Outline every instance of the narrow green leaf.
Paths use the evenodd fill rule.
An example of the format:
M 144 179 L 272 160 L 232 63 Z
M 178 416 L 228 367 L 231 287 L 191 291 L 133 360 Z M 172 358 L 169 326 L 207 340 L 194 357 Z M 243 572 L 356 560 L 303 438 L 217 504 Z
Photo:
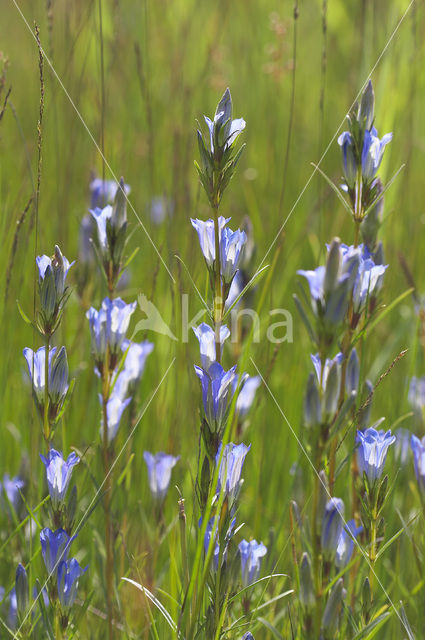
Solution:
M 211 313 L 211 311 L 207 303 L 202 296 L 195 283 L 192 277 L 188 268 L 185 264 L 181 257 L 176 254 L 175 256 L 181 263 L 185 269 L 187 273 L 191 283 L 202 305 L 206 310 L 207 311 L 210 318 L 212 318 Z
M 331 187 L 344 207 L 352 217 L 353 211 L 351 207 L 341 193 L 339 189 L 326 174 L 322 171 L 318 165 L 312 163 L 312 165 L 322 176 Z
M 369 334 L 385 316 L 389 313 L 401 302 L 414 291 L 414 287 L 408 289 L 388 305 L 384 309 L 381 314 L 371 321 L 369 325 L 367 333 Z

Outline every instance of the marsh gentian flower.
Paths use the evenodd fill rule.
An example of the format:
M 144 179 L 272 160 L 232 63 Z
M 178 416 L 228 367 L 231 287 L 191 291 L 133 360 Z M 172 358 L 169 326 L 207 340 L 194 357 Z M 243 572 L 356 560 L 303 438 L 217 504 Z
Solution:
M 321 544 L 322 550 L 325 556 L 334 556 L 336 552 L 337 546 L 343 530 L 344 504 L 341 499 L 333 497 L 327 502 L 323 516 L 321 535 Z
M 42 332 L 49 335 L 56 329 L 60 315 L 66 296 L 66 280 L 67 274 L 70 268 L 74 263 L 70 264 L 66 257 L 62 255 L 60 248 L 56 244 L 54 256 L 51 258 L 46 255 L 38 256 L 36 261 L 39 271 L 39 290 L 41 310 L 39 325 Z
M 215 258 L 215 234 L 214 221 L 212 218 L 205 221 L 198 219 L 191 219 L 192 225 L 198 234 L 201 249 L 208 268 L 213 269 Z M 225 218 L 222 216 L 218 216 L 219 238 L 219 243 L 220 245 L 221 235 L 223 230 L 231 218 Z
M 59 565 L 57 575 L 58 595 L 61 606 L 66 613 L 73 605 L 75 601 L 77 594 L 79 579 L 87 570 L 88 567 L 81 568 L 77 560 L 74 558 L 68 561 L 61 561 Z
M 415 472 L 419 488 L 422 495 L 425 495 L 425 437 L 421 439 L 414 435 L 411 435 L 411 447 L 413 454 Z
M 221 216 L 218 218 L 219 234 L 220 262 L 221 275 L 225 284 L 229 285 L 232 281 L 241 261 L 243 254 L 243 250 L 247 240 L 246 232 L 239 230 L 233 232 L 225 226 L 231 220 Z M 213 271 L 216 257 L 215 250 L 215 237 L 214 220 L 212 219 L 205 221 L 197 219 L 191 219 L 192 226 L 194 227 L 198 234 L 200 245 L 208 268 Z
M 61 528 L 53 531 L 47 527 L 40 532 L 40 537 L 43 559 L 49 576 L 53 574 L 56 579 L 59 562 L 67 559 L 70 544 L 74 538 L 71 539 L 69 535 Z
M 114 390 L 107 401 L 106 409 L 107 413 L 107 428 L 108 444 L 111 444 L 115 438 L 119 427 L 121 418 L 124 411 L 131 401 L 131 398 L 122 399 L 120 395 Z M 100 430 L 100 437 L 102 441 L 104 436 L 103 417 L 102 415 Z M 101 394 L 99 394 L 99 401 L 102 407 L 103 401 Z
M 124 400 L 127 395 L 132 395 L 141 379 L 144 372 L 146 361 L 155 346 L 147 340 L 140 343 L 133 343 L 128 340 L 124 340 L 122 344 L 122 350 L 126 355 L 123 368 L 118 375 L 118 377 L 114 383 L 113 394 Z
M 388 266 L 380 264 L 376 266 L 372 258 L 362 259 L 360 263 L 358 273 L 353 290 L 353 309 L 356 314 L 360 314 L 364 310 L 367 303 L 369 301 L 374 297 L 379 290 L 379 285 L 382 285 L 382 278 Z
M 208 117 L 203 116 L 208 127 L 210 135 L 210 152 L 214 157 L 223 153 L 235 142 L 237 138 L 244 129 L 246 124 L 243 118 L 232 120 L 232 102 L 230 90 L 227 88 L 218 105 L 215 113 L 213 121 Z
M 242 640 L 255 640 L 254 637 L 251 632 L 246 632 L 242 638 Z
M 208 370 L 212 363 L 216 361 L 216 351 L 215 332 L 209 325 L 204 322 L 197 327 L 193 327 L 193 330 L 200 344 L 200 352 L 201 366 L 204 370 Z M 220 347 L 222 351 L 224 341 L 230 336 L 230 332 L 226 325 L 222 325 L 220 328 Z
M 342 153 L 344 175 L 349 188 L 353 188 L 354 186 L 357 175 L 357 166 L 355 154 L 355 145 L 351 133 L 345 131 L 338 137 L 338 144 L 340 145 Z
M 338 239 L 334 239 L 328 249 L 326 266 L 320 266 L 313 270 L 297 270 L 298 274 L 306 278 L 310 289 L 312 310 L 316 317 L 326 324 L 332 326 L 339 325 L 344 320 L 348 307 L 348 302 L 357 273 L 360 261 L 360 249 L 353 249 L 349 252 L 345 251 L 343 246 Z
M 8 502 L 12 505 L 14 510 L 16 510 L 19 504 L 20 498 L 20 490 L 22 490 L 24 486 L 24 481 L 17 476 L 10 478 L 9 474 L 5 473 L 3 477 L 3 480 L 0 484 L 0 499 L 2 506 L 8 509 Z M 6 495 L 7 499 L 5 499 L 4 494 Z
M 104 361 L 107 350 L 109 346 L 110 362 L 109 364 L 113 370 L 117 363 L 117 357 L 125 338 L 125 334 L 128 328 L 131 316 L 136 308 L 136 302 L 127 304 L 120 298 L 115 298 L 113 301 L 106 297 L 102 302 L 100 310 L 98 311 L 92 307 L 87 311 L 86 316 L 89 320 L 92 343 L 92 351 L 98 368 L 103 366 Z
M 341 372 L 343 357 L 343 353 L 339 353 L 332 359 L 327 358 L 322 372 L 322 366 L 319 354 L 315 355 L 311 354 L 311 358 L 316 374 L 318 386 L 322 385 L 323 397 L 321 413 L 321 421 L 325 420 L 329 417 L 335 414 L 337 409 L 341 383 Z
M 407 462 L 409 454 L 411 435 L 409 430 L 401 427 L 402 428 L 398 428 L 394 434 L 396 438 L 394 449 L 394 458 L 401 466 L 405 466 Z
M 17 611 L 18 618 L 23 618 L 28 610 L 29 604 L 29 586 L 27 574 L 25 569 L 21 563 L 19 563 L 16 571 L 15 586 L 16 597 Z
M 379 139 L 377 130 L 374 126 L 370 131 L 368 130 L 365 131 L 361 159 L 363 180 L 367 182 L 371 181 L 375 176 L 381 163 L 385 147 L 392 139 L 392 133 L 385 134 L 382 139 Z
M 255 399 L 256 392 L 261 383 L 261 379 L 260 376 L 250 376 L 246 375 L 242 382 L 238 397 L 236 403 L 236 411 L 241 419 L 245 417 L 253 404 Z M 236 391 L 238 380 L 237 378 L 234 383 L 234 391 Z
M 213 562 L 214 568 L 217 572 L 220 558 L 220 545 L 218 541 L 219 521 L 219 516 L 214 516 L 209 520 L 204 538 L 204 547 L 205 555 L 207 555 L 212 535 L 214 534 L 214 538 Z M 222 563 L 226 562 L 227 558 L 227 553 L 229 542 L 232 537 L 234 528 L 236 523 L 236 519 L 233 519 L 230 524 L 224 539 L 224 545 L 222 555 Z M 202 527 L 202 517 L 199 521 L 199 526 Z
M 53 508 L 55 512 L 65 499 L 66 495 L 71 479 L 73 467 L 80 462 L 80 458 L 73 452 L 69 454 L 67 460 L 64 460 L 62 453 L 52 449 L 48 453 L 47 458 L 40 454 L 40 457 L 44 464 L 46 469 L 46 474 L 49 492 Z
M 195 370 L 198 377 L 201 382 L 203 403 L 206 419 L 211 429 L 216 432 L 219 432 L 225 420 L 227 413 L 233 394 L 233 382 L 236 375 L 236 366 L 232 367 L 229 371 L 225 371 L 219 363 L 215 362 L 206 370 L 195 365 Z
M 174 202 L 165 196 L 156 196 L 152 198 L 150 205 L 150 217 L 153 223 L 159 225 L 163 223 L 167 218 L 172 216 L 174 209 Z
M 316 598 L 312 574 L 312 569 L 310 557 L 308 553 L 304 552 L 301 560 L 299 573 L 300 589 L 299 595 L 302 606 L 306 609 L 310 609 L 314 607 L 316 602 Z
M 238 445 L 232 443 L 225 445 L 221 460 L 218 479 L 217 490 L 217 495 L 223 490 L 227 496 L 230 506 L 234 503 L 242 483 L 241 476 L 243 466 L 245 458 L 250 448 L 242 443 Z M 221 443 L 216 455 L 216 465 L 219 464 L 222 447 Z
M 354 392 L 357 394 L 359 385 L 360 369 L 360 365 L 359 360 L 356 349 L 353 348 L 349 357 L 347 364 L 346 372 L 345 385 L 346 393 L 349 395 Z
M 94 209 L 103 206 L 108 203 L 113 203 L 118 189 L 118 183 L 114 180 L 103 180 L 99 178 L 95 178 L 90 182 L 91 202 L 91 208 Z M 130 193 L 131 189 L 128 184 L 123 184 L 124 190 L 127 196 Z
M 51 419 L 55 418 L 65 399 L 69 387 L 68 380 L 68 375 L 69 371 L 68 367 L 67 356 L 65 347 L 61 348 L 58 353 L 56 347 L 49 349 L 48 375 L 49 415 Z M 45 347 L 41 347 L 35 352 L 29 348 L 24 348 L 23 353 L 26 360 L 37 406 L 42 417 L 44 414 L 45 390 Z
M 371 486 L 381 477 L 383 470 L 389 446 L 395 442 L 396 438 L 392 435 L 390 429 L 386 432 L 382 430 L 377 431 L 372 426 L 363 432 L 357 431 L 356 441 L 359 445 L 357 449 L 357 461 L 360 475 L 366 474 L 368 480 Z
M 155 455 L 147 451 L 145 451 L 143 455 L 148 469 L 148 477 L 150 489 L 154 498 L 162 501 L 166 496 L 171 478 L 171 473 L 173 468 L 179 460 L 180 456 L 175 457 L 161 452 Z
M 363 530 L 362 526 L 356 528 L 355 520 L 350 520 L 343 528 L 337 544 L 335 560 L 335 564 L 338 570 L 342 570 L 347 565 L 351 559 L 354 548 L 354 542 L 353 538 L 356 538 Z
M 263 543 L 258 543 L 255 539 L 251 541 L 242 540 L 238 546 L 241 559 L 241 563 L 242 583 L 244 587 L 248 586 L 258 580 L 261 568 L 261 558 L 265 556 L 267 552 L 267 549 Z
M 79 228 L 79 265 L 88 265 L 94 263 L 94 254 L 91 239 L 93 235 L 93 218 L 87 213 L 81 220 Z

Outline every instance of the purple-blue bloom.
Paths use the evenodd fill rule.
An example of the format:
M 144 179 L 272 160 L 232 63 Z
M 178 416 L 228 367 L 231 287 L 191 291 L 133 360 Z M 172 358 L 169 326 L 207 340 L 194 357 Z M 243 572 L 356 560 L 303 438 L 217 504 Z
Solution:
M 19 504 L 20 498 L 20 490 L 22 490 L 24 486 L 24 481 L 17 476 L 10 478 L 9 474 L 5 473 L 3 477 L 3 482 L 0 483 L 0 497 L 1 503 L 7 510 L 8 506 L 7 502 L 11 504 L 15 512 Z M 7 495 L 7 500 L 5 499 L 3 494 Z
M 71 479 L 73 467 L 80 462 L 80 458 L 73 452 L 69 454 L 67 460 L 64 460 L 62 453 L 52 449 L 48 453 L 47 458 L 40 454 L 40 457 L 46 468 L 46 474 L 49 492 L 53 508 L 55 512 L 65 499 L 66 495 Z
M 321 541 L 322 552 L 327 556 L 331 556 L 335 555 L 337 548 L 343 529 L 344 505 L 343 501 L 339 498 L 333 497 L 326 504 L 322 520 Z
M 413 454 L 415 472 L 419 488 L 422 495 L 425 495 L 425 437 L 420 439 L 416 436 L 412 434 L 411 439 L 411 447 Z
M 364 135 L 364 139 L 361 159 L 363 180 L 367 182 L 371 181 L 375 176 L 381 163 L 385 147 L 392 139 L 392 133 L 385 134 L 382 139 L 379 139 L 377 130 L 374 126 L 370 131 L 366 130 Z
M 232 367 L 229 371 L 225 371 L 219 363 L 214 362 L 207 371 L 195 365 L 195 370 L 197 375 L 201 382 L 203 403 L 206 419 L 211 429 L 218 432 L 224 423 L 233 394 L 233 382 L 236 375 L 236 366 Z
M 59 565 L 57 575 L 58 595 L 60 603 L 66 613 L 74 604 L 77 594 L 79 579 L 87 570 L 88 567 L 81 568 L 77 560 L 74 558 L 68 561 L 61 561 Z
M 154 345 L 148 341 L 144 341 L 140 343 L 133 343 L 128 340 L 124 340 L 122 344 L 122 350 L 126 355 L 123 369 L 119 373 L 113 388 L 113 394 L 124 400 L 127 395 L 132 393 L 141 379 L 144 371 L 147 358 L 153 350 Z
M 40 532 L 40 537 L 43 559 L 49 576 L 53 575 L 56 579 L 57 574 L 57 570 L 60 562 L 67 559 L 70 544 L 74 538 L 72 538 L 61 528 L 53 531 L 47 527 Z
M 48 391 L 50 407 L 49 413 L 51 418 L 55 418 L 66 397 L 69 388 L 68 379 L 69 371 L 66 351 L 65 347 L 61 347 L 58 353 L 56 347 L 49 348 L 48 377 Z M 29 374 L 32 384 L 37 406 L 42 416 L 44 412 L 45 390 L 45 347 L 40 347 L 35 353 L 31 348 L 26 348 L 22 351 L 27 362 Z
M 97 365 L 102 367 L 108 346 L 110 355 L 115 361 L 113 368 L 115 368 L 117 355 L 122 346 L 129 324 L 131 316 L 136 308 L 136 302 L 127 304 L 120 298 L 116 298 L 111 301 L 107 296 L 102 302 L 101 307 L 99 311 L 92 307 L 87 311 L 86 316 L 89 321 L 92 340 L 92 349 Z
M 343 167 L 345 179 L 349 188 L 353 188 L 354 186 L 357 174 L 357 168 L 354 143 L 351 133 L 345 131 L 339 136 L 338 141 L 342 151 Z
M 59 302 L 65 292 L 66 284 L 66 278 L 69 270 L 75 262 L 70 263 L 66 257 L 61 252 L 60 248 L 56 244 L 55 249 L 55 253 L 53 257 L 50 257 L 46 255 L 38 256 L 36 257 L 36 261 L 39 271 L 39 279 L 42 283 L 46 278 L 53 276 L 54 289 L 56 297 L 56 301 Z
M 114 390 L 107 401 L 106 409 L 107 413 L 107 428 L 108 444 L 111 444 L 115 438 L 119 427 L 121 418 L 124 411 L 131 401 L 131 397 L 122 399 L 121 396 Z M 103 441 L 103 416 L 101 417 L 100 436 Z M 101 394 L 99 394 L 99 401 L 102 407 L 103 401 Z
M 265 556 L 268 550 L 262 542 L 258 543 L 255 539 L 251 541 L 242 540 L 238 546 L 241 558 L 241 563 L 242 583 L 244 587 L 248 586 L 258 580 L 261 568 L 261 558 Z
M 389 446 L 395 442 L 396 439 L 389 429 L 386 433 L 383 429 L 378 431 L 371 426 L 363 432 L 357 431 L 356 441 L 359 445 L 357 449 L 357 461 L 361 477 L 365 473 L 371 486 L 381 477 L 383 470 Z
M 363 526 L 357 527 L 353 518 L 343 528 L 337 544 L 335 560 L 335 564 L 338 570 L 342 570 L 347 565 L 351 559 L 354 548 L 354 540 L 363 530 Z
M 103 180 L 100 178 L 95 178 L 90 182 L 91 202 L 91 208 L 94 209 L 103 206 L 108 203 L 112 204 L 115 198 L 119 184 L 114 180 Z M 129 185 L 125 183 L 124 190 L 127 196 L 130 193 L 131 189 Z
M 260 376 L 250 376 L 246 375 L 243 380 L 236 403 L 236 411 L 241 419 L 243 418 L 249 411 L 255 399 L 256 392 L 261 383 L 261 380 Z M 238 378 L 234 382 L 234 390 L 235 392 L 238 382 Z
M 216 465 L 218 465 L 221 459 L 217 488 L 217 495 L 224 491 L 231 507 L 234 503 L 242 483 L 241 476 L 242 470 L 246 455 L 250 449 L 250 445 L 247 446 L 242 443 L 238 445 L 232 443 L 225 445 L 224 450 L 221 457 L 222 444 L 221 443 L 216 455 Z
M 200 352 L 201 366 L 204 370 L 208 370 L 211 365 L 217 360 L 216 355 L 216 351 L 215 332 L 209 325 L 204 322 L 197 327 L 193 327 L 193 330 L 199 342 L 200 348 Z M 225 340 L 230 336 L 230 332 L 226 325 L 222 325 L 220 328 L 220 342 L 221 352 Z
M 166 496 L 171 478 L 171 473 L 173 468 L 181 457 L 179 456 L 175 457 L 161 452 L 155 455 L 145 450 L 144 457 L 148 471 L 148 478 L 150 489 L 154 498 L 162 501 Z
M 225 151 L 235 142 L 237 138 L 244 129 L 246 125 L 244 118 L 232 119 L 232 103 L 230 91 L 227 88 L 217 107 L 213 121 L 208 116 L 203 116 L 208 127 L 210 135 L 210 149 L 212 156 Z
M 27 363 L 30 379 L 32 382 L 33 390 L 39 406 L 44 407 L 45 381 L 45 346 L 41 347 L 35 352 L 30 348 L 24 348 L 23 353 Z M 54 347 L 49 349 L 49 357 L 48 370 L 50 375 L 52 367 L 52 360 L 56 353 L 57 349 Z
M 214 535 L 214 541 L 212 544 L 214 545 L 213 556 L 213 565 L 216 572 L 218 569 L 220 554 L 220 546 L 218 540 L 219 520 L 219 516 L 213 516 L 208 522 L 204 540 L 204 547 L 205 555 L 207 555 L 212 535 Z M 236 523 L 236 517 L 231 522 L 225 536 L 224 543 L 224 548 L 222 554 L 222 563 L 227 561 L 227 553 L 229 542 L 232 537 L 234 528 Z M 199 521 L 200 528 L 202 524 L 202 517 Z
M 315 369 L 318 386 L 322 385 L 323 396 L 321 412 L 321 419 L 324 420 L 330 416 L 334 415 L 337 409 L 340 391 L 341 379 L 341 370 L 343 358 L 343 354 L 339 353 L 332 359 L 327 358 L 322 372 L 321 360 L 318 353 L 315 355 L 311 354 L 311 359 Z

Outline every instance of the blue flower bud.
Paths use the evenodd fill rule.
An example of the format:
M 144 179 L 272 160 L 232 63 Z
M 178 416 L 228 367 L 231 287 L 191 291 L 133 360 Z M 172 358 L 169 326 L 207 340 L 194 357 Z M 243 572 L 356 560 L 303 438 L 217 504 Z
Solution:
M 120 182 L 115 195 L 114 202 L 112 210 L 111 219 L 111 224 L 113 228 L 118 230 L 122 228 L 127 222 L 127 196 L 125 190 L 125 186 L 123 178 L 121 176 Z
M 179 460 L 180 456 L 175 457 L 161 452 L 155 455 L 145 450 L 144 457 L 148 471 L 148 477 L 150 489 L 154 498 L 162 501 L 166 496 L 171 478 L 171 472 L 173 468 Z
M 65 500 L 66 495 L 71 479 L 73 468 L 81 460 L 73 451 L 65 461 L 62 454 L 54 449 L 51 449 L 48 453 L 47 458 L 40 454 L 40 457 L 44 464 L 46 469 L 46 474 L 49 492 L 53 508 L 56 512 Z
M 0 482 L 0 504 L 5 510 L 9 511 L 9 503 L 16 512 L 20 501 L 20 492 L 24 486 L 24 481 L 17 476 L 10 478 L 9 474 L 5 473 L 2 482 Z
M 23 619 L 27 612 L 29 605 L 29 587 L 27 574 L 25 569 L 21 563 L 19 563 L 16 572 L 15 586 L 17 609 L 18 618 Z
M 377 431 L 372 426 L 363 432 L 357 431 L 356 441 L 359 445 L 357 449 L 357 461 L 360 475 L 366 474 L 368 480 L 371 487 L 381 477 L 383 470 L 389 446 L 394 443 L 396 438 L 392 435 L 390 429 L 386 432 L 382 430 Z
M 420 492 L 422 496 L 425 496 L 425 437 L 421 439 L 414 435 L 411 435 L 411 447 L 413 454 L 415 472 Z
M 356 527 L 354 520 L 350 520 L 343 528 L 337 544 L 335 560 L 335 565 L 340 572 L 350 561 L 354 550 L 354 540 L 363 530 L 363 526 Z
M 242 540 L 238 546 L 239 552 L 240 552 L 241 562 L 242 584 L 245 587 L 250 585 L 259 579 L 261 567 L 261 559 L 266 555 L 267 549 L 263 543 L 259 543 L 255 540 L 248 542 L 246 540 Z
M 254 402 L 257 389 L 261 384 L 261 380 L 260 376 L 250 376 L 246 375 L 243 380 L 236 403 L 236 411 L 239 417 L 242 418 L 246 416 Z M 234 385 L 234 393 L 235 391 L 239 380 L 235 378 Z
M 333 497 L 327 502 L 323 516 L 321 536 L 321 545 L 324 556 L 328 558 L 336 556 L 335 555 L 337 547 L 343 528 L 344 504 L 341 499 Z
M 361 101 L 359 109 L 358 117 L 360 124 L 365 126 L 365 129 L 370 130 L 372 126 L 374 118 L 374 93 L 372 83 L 370 79 L 362 95 Z
M 116 196 L 118 189 L 118 183 L 114 180 L 103 180 L 99 178 L 95 178 L 90 182 L 91 202 L 91 208 L 94 209 L 98 207 L 104 207 L 106 203 L 112 204 Z M 125 184 L 124 189 L 127 195 L 130 193 L 131 189 L 129 185 Z
M 322 624 L 323 640 L 333 640 L 338 629 L 339 623 L 339 616 L 343 600 L 345 596 L 345 591 L 343 587 L 343 578 L 340 578 L 333 588 L 329 596 L 322 619 Z
M 88 567 L 81 568 L 77 560 L 74 558 L 68 561 L 61 561 L 58 568 L 57 577 L 58 595 L 61 606 L 65 613 L 68 613 L 75 601 L 77 594 L 79 579 L 87 570 Z
M 233 383 L 236 376 L 236 366 L 232 367 L 229 371 L 225 371 L 219 363 L 215 362 L 206 371 L 200 367 L 195 366 L 195 371 L 201 383 L 203 404 L 206 419 L 211 429 L 218 433 L 222 428 L 227 417 L 228 411 L 233 394 Z
M 304 423 L 306 427 L 315 427 L 321 424 L 322 418 L 321 406 L 318 386 L 315 375 L 310 372 L 307 384 L 304 405 Z
M 247 632 L 242 638 L 242 640 L 255 640 L 253 634 L 252 636 L 251 632 Z
M 348 360 L 346 372 L 345 387 L 347 395 L 349 395 L 353 392 L 358 392 L 359 381 L 360 371 L 360 365 L 356 349 L 354 347 L 351 352 L 350 356 Z
M 62 403 L 68 390 L 68 377 L 69 371 L 68 366 L 67 355 L 65 347 L 61 347 L 58 354 L 55 357 L 52 364 L 49 382 L 49 398 L 52 405 L 56 407 Z
M 353 188 L 357 177 L 357 166 L 355 152 L 355 147 L 353 139 L 349 132 L 345 131 L 339 136 L 338 141 L 342 151 L 343 169 L 346 181 L 349 188 Z
M 308 553 L 303 553 L 300 565 L 299 579 L 300 583 L 300 591 L 299 596 L 301 604 L 306 610 L 311 609 L 315 606 L 316 600 L 315 591 L 313 582 L 311 561 Z
M 42 330 L 51 333 L 53 329 L 63 305 L 64 296 L 66 288 L 66 281 L 67 273 L 74 263 L 69 263 L 66 257 L 62 255 L 60 248 L 56 244 L 54 256 L 50 259 L 47 255 L 37 256 L 36 261 L 39 271 L 39 284 L 40 300 L 42 315 Z

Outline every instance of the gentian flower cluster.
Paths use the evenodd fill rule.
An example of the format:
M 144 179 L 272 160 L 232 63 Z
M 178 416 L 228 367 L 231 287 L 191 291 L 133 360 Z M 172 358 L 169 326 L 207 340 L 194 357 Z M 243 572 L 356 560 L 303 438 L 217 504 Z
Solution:
M 69 263 L 66 257 L 62 255 L 60 248 L 56 244 L 53 258 L 46 255 L 38 256 L 36 261 L 39 272 L 39 289 L 40 309 L 37 320 L 37 326 L 41 334 L 51 336 L 59 326 L 65 304 L 69 296 L 69 291 L 66 285 L 66 280 L 68 272 L 74 263 Z

